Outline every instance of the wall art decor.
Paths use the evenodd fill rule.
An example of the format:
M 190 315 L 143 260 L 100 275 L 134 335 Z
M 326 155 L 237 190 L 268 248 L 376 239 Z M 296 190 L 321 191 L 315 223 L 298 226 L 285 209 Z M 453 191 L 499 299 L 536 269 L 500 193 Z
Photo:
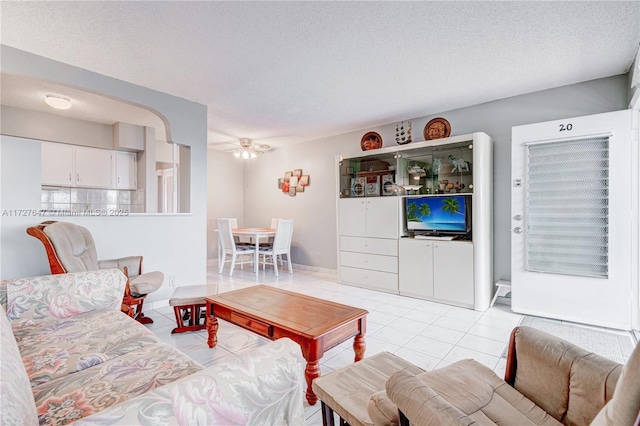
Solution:
M 305 187 L 310 185 L 310 175 L 303 175 L 302 169 L 295 169 L 292 171 L 286 171 L 283 178 L 278 178 L 278 189 L 282 191 L 282 193 L 294 197 L 297 193 L 301 193 L 305 192 Z
M 430 140 L 444 138 L 449 137 L 451 133 L 451 128 L 450 124 L 446 119 L 442 118 L 434 118 L 428 122 L 424 129 L 423 133 L 425 140 Z
M 381 148 L 383 144 L 382 137 L 376 132 L 368 132 L 361 138 L 361 149 L 364 151 Z
M 397 144 L 402 145 L 412 142 L 411 127 L 412 122 L 408 121 L 406 125 L 404 120 L 400 123 L 396 123 L 395 138 Z

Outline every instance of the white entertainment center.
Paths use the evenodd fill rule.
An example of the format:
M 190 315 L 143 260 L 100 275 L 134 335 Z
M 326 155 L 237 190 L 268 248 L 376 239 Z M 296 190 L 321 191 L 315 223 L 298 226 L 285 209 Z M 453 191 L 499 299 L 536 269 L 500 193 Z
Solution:
M 492 160 L 492 139 L 483 132 L 365 151 L 357 156 L 338 158 L 338 247 L 339 283 L 430 300 L 482 311 L 489 307 L 493 289 L 492 194 L 493 167 Z

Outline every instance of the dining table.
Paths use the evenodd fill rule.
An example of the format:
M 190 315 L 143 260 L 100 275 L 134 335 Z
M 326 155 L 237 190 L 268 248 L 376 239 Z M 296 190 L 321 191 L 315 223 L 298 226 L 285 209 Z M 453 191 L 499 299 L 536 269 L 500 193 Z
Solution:
M 242 237 L 250 237 L 255 244 L 254 269 L 257 278 L 258 277 L 259 263 L 259 240 L 262 238 L 275 237 L 276 232 L 276 228 L 232 228 L 232 235 Z

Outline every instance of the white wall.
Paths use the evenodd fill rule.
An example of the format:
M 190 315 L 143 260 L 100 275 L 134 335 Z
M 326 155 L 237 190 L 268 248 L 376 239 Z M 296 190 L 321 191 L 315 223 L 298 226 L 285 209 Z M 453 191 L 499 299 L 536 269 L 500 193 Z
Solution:
M 160 270 L 167 276 L 175 276 L 176 285 L 188 285 L 206 282 L 206 160 L 206 107 L 190 101 L 94 73 L 12 48 L 3 45 L 1 53 L 2 71 L 63 84 L 148 108 L 163 118 L 167 132 L 167 139 L 191 147 L 191 162 L 190 185 L 191 213 L 182 215 L 132 215 L 125 217 L 80 217 L 64 218 L 3 216 L 0 225 L 0 242 L 2 246 L 0 262 L 0 279 L 6 279 L 48 273 L 48 265 L 43 247 L 40 242 L 25 233 L 26 227 L 47 219 L 64 220 L 80 224 L 89 228 L 97 242 L 99 258 L 109 258 L 135 254 L 144 255 L 144 270 Z M 32 202 L 30 198 L 41 190 L 32 176 L 25 180 L 23 176 L 39 175 L 40 163 L 36 156 L 38 142 L 3 136 L 0 143 L 2 195 L 0 204 L 3 209 L 15 208 L 32 209 L 32 205 L 17 205 Z M 169 299 L 172 291 L 165 281 L 164 287 L 149 297 L 149 301 Z M 21 174 L 17 175 L 7 165 L 15 162 L 21 164 Z M 19 193 L 27 197 L 21 200 Z
M 251 225 L 265 223 L 272 217 L 293 218 L 295 222 L 292 258 L 295 263 L 331 269 L 337 269 L 336 216 L 336 196 L 335 155 L 340 154 L 356 154 L 360 152 L 360 139 L 365 132 L 372 130 L 381 134 L 385 147 L 395 145 L 395 122 L 386 125 L 278 149 L 256 159 L 246 171 L 244 198 L 245 221 Z M 452 136 L 477 132 L 485 132 L 494 139 L 494 278 L 510 280 L 510 183 L 511 127 L 518 125 L 626 109 L 628 81 L 626 74 L 573 85 L 547 90 L 413 119 L 413 133 L 416 141 L 420 140 L 424 126 L 433 117 L 444 117 L 451 123 Z M 304 193 L 291 198 L 280 193 L 277 188 L 277 180 L 284 172 L 301 167 L 305 174 L 310 174 L 311 184 Z
M 208 183 L 207 210 L 207 257 L 212 258 L 217 258 L 217 249 L 218 239 L 216 231 L 218 218 L 227 217 L 237 217 L 239 226 L 252 225 L 244 222 L 243 209 L 243 171 L 246 161 L 235 158 L 233 154 L 209 149 L 207 153 L 207 179 Z
M 114 149 L 113 142 L 113 126 L 105 124 L 58 116 L 41 112 L 31 111 L 5 106 L 1 106 L 1 122 L 2 134 L 12 136 L 55 142 L 86 146 L 105 149 Z

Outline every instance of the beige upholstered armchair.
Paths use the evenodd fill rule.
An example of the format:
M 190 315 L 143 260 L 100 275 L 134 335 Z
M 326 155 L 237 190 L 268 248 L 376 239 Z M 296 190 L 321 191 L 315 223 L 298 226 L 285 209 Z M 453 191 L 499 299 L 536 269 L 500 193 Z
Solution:
M 65 222 L 47 221 L 27 229 L 28 234 L 40 240 L 45 248 L 52 274 L 89 271 L 99 269 L 118 268 L 124 271 L 128 278 L 123 301 L 123 310 L 142 323 L 153 323 L 152 319 L 144 316 L 142 310 L 145 297 L 150 293 L 160 288 L 164 280 L 164 275 L 158 271 L 146 273 L 142 273 L 142 256 L 132 256 L 116 259 L 98 260 L 94 239 L 89 231 L 84 227 L 71 223 Z
M 401 411 L 399 424 L 416 426 L 437 425 L 605 425 L 613 426 L 636 425 L 640 418 L 640 344 L 636 347 L 627 364 L 623 366 L 551 335 L 530 327 L 518 327 L 512 332 L 504 381 L 490 369 L 471 359 L 459 361 L 446 367 L 416 375 L 400 370 L 386 381 L 386 391 L 378 392 L 368 401 L 368 412 L 376 424 L 387 423 L 396 407 Z

